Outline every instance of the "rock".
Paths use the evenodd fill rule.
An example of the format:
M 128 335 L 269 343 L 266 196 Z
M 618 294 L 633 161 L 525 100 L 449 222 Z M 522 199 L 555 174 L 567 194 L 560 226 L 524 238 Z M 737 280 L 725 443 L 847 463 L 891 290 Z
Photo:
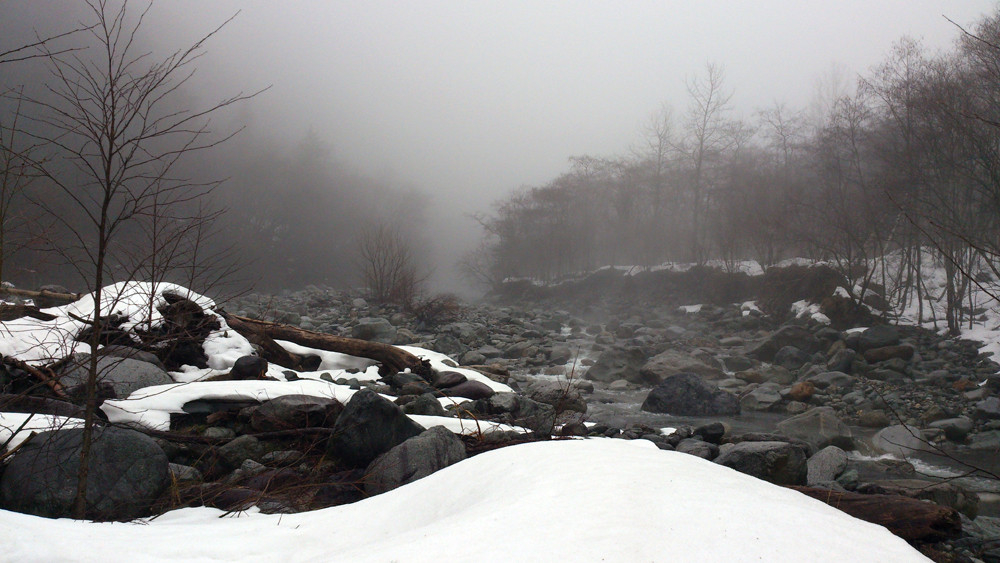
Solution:
M 778 351 L 786 346 L 793 346 L 807 353 L 819 352 L 822 346 L 821 342 L 806 328 L 798 325 L 785 325 L 775 332 L 749 352 L 748 356 L 771 363 Z
M 536 401 L 552 405 L 557 412 L 570 411 L 586 413 L 587 409 L 587 404 L 578 390 L 567 382 L 561 383 L 545 381 L 535 381 L 526 388 L 524 394 Z
M 743 442 L 736 444 L 727 444 L 720 448 L 719 456 L 713 461 L 717 463 L 775 484 L 784 485 L 796 485 L 805 484 L 807 477 L 807 469 L 806 456 L 802 448 L 787 442 L 772 441 L 762 442 Z
M 869 428 L 884 428 L 890 425 L 891 421 L 885 412 L 880 409 L 876 409 L 872 410 L 867 410 L 860 412 L 858 419 L 858 425 Z
M 487 359 L 486 356 L 479 352 L 474 350 L 467 352 L 461 356 L 460 363 L 463 365 L 477 365 L 485 363 Z
M 833 444 L 845 450 L 853 449 L 853 436 L 850 428 L 838 418 L 833 408 L 829 407 L 816 407 L 804 413 L 789 418 L 777 424 L 776 429 L 781 433 L 787 436 L 805 441 L 817 450 Z
M 677 416 L 711 416 L 739 414 L 740 406 L 737 397 L 725 392 L 706 382 L 696 375 L 689 373 L 682 373 L 669 377 L 650 391 L 640 408 L 644 411 L 669 414 Z
M 974 418 L 981 420 L 993 420 L 1000 419 L 1000 397 L 992 396 L 977 402 L 975 405 L 973 414 Z
M 979 503 L 978 494 L 972 493 L 953 483 L 947 482 L 934 483 L 917 479 L 894 479 L 890 480 L 878 480 L 867 484 L 857 491 L 867 494 L 890 494 L 901 495 L 911 498 L 930 501 L 942 506 L 952 508 L 961 512 L 971 519 L 975 519 L 978 513 Z
M 408 439 L 423 432 L 424 428 L 406 416 L 398 406 L 368 389 L 362 389 L 353 395 L 338 418 L 328 445 L 329 451 L 349 466 L 361 468 L 371 463 L 375 458 Z
M 815 384 L 810 381 L 804 381 L 793 384 L 788 394 L 788 398 L 795 401 L 806 403 L 812 398 L 816 390 Z
M 1000 430 L 988 430 L 990 431 L 979 432 L 971 435 L 969 442 L 969 448 L 978 451 L 990 451 L 995 452 L 1000 451 Z
M 465 398 L 474 400 L 487 398 L 491 396 L 495 393 L 492 388 L 482 382 L 473 380 L 468 380 L 444 390 L 447 396 Z
M 343 409 L 343 405 L 334 399 L 325 398 L 306 395 L 285 395 L 266 401 L 253 410 L 251 417 L 251 425 L 256 431 L 264 432 L 311 427 L 332 427 L 338 415 Z
M 857 356 L 857 352 L 849 348 L 841 348 L 832 355 L 827 361 L 826 366 L 828 370 L 847 373 L 852 373 L 852 365 Z
M 813 383 L 819 389 L 826 389 L 830 388 L 843 389 L 847 389 L 853 386 L 857 378 L 842 372 L 822 372 L 817 374 L 808 376 L 805 380 Z
M 744 345 L 744 339 L 738 336 L 729 336 L 731 337 L 726 337 L 719 340 L 719 345 L 723 347 L 735 347 Z
M 258 356 L 243 356 L 236 360 L 230 372 L 231 379 L 236 380 L 250 380 L 261 379 L 265 377 L 268 369 L 268 361 Z
M 807 483 L 810 485 L 834 481 L 843 473 L 847 466 L 847 454 L 842 449 L 835 446 L 827 446 L 812 456 L 807 461 Z
M 186 482 L 200 482 L 204 481 L 204 478 L 200 471 L 195 468 L 190 466 L 172 463 L 169 463 L 168 468 L 171 480 L 181 483 Z
M 778 388 L 776 384 L 765 384 L 754 389 L 740 399 L 740 405 L 742 410 L 757 411 L 766 411 L 770 409 L 781 401 L 781 396 Z
M 550 435 L 555 425 L 556 414 L 553 405 L 538 402 L 517 393 L 497 393 L 487 399 L 476 400 L 470 409 L 477 413 L 499 418 L 500 422 L 525 427 L 538 434 L 545 435 Z
M 402 405 L 403 412 L 408 415 L 412 414 L 419 415 L 444 416 L 448 416 L 447 412 L 438 400 L 431 394 L 427 393 L 416 396 L 413 400 Z
M 394 344 L 396 336 L 396 328 L 387 320 L 383 318 L 379 318 L 365 317 L 358 320 L 357 324 L 352 329 L 352 337 L 364 340 L 379 342 L 387 344 Z
M 681 373 L 692 373 L 708 380 L 718 380 L 726 377 L 725 373 L 717 367 L 711 366 L 694 356 L 674 350 L 668 350 L 650 358 L 640 369 L 640 377 L 636 380 L 629 380 L 634 383 L 656 385 L 671 376 Z
M 807 411 L 809 407 L 806 403 L 794 400 L 788 402 L 784 411 L 788 414 L 795 415 L 803 413 Z
M 132 359 L 152 364 L 164 371 L 168 371 L 166 367 L 156 355 L 136 348 L 120 345 L 108 345 L 100 348 L 98 352 L 100 356 L 110 356 L 120 358 Z
M 646 354 L 639 347 L 616 347 L 602 352 L 595 364 L 589 368 L 584 375 L 586 379 L 608 383 L 620 379 L 625 379 L 630 382 L 641 381 L 640 371 L 647 359 Z
M 630 389 L 631 385 L 627 380 L 623 379 L 619 379 L 612 382 L 608 385 L 608 389 L 611 390 L 620 391 Z
M 116 397 L 126 398 L 133 392 L 139 389 L 156 385 L 172 384 L 174 382 L 167 372 L 153 364 L 135 359 L 129 359 L 113 356 L 102 356 L 97 359 L 98 384 L 109 384 L 113 389 Z M 60 378 L 60 382 L 66 389 L 80 388 L 86 384 L 90 362 L 90 354 L 77 353 L 72 356 L 72 367 L 65 372 Z
M 743 356 L 723 356 L 722 361 L 726 370 L 733 372 L 743 372 L 752 368 L 753 364 L 752 360 Z
M 434 387 L 441 389 L 451 388 L 468 380 L 468 379 L 464 374 L 453 371 L 443 371 L 435 374 L 433 380 Z
M 716 445 L 720 444 L 727 431 L 726 427 L 723 423 L 716 421 L 697 427 L 692 430 L 692 436 L 701 436 L 702 440 Z
M 675 446 L 675 450 L 681 453 L 692 455 L 708 460 L 714 459 L 719 454 L 719 446 L 697 439 L 688 438 L 682 440 Z
M 775 354 L 772 363 L 782 367 L 790 371 L 795 371 L 799 369 L 810 360 L 810 354 L 793 346 L 784 346 Z
M 463 442 L 450 431 L 441 426 L 435 426 L 401 443 L 376 459 L 366 468 L 365 491 L 368 495 L 380 494 L 417 480 L 466 458 L 466 451 Z
M 589 430 L 585 423 L 578 421 L 565 424 L 561 427 L 559 433 L 560 436 L 586 436 L 589 434 Z
M 960 417 L 943 419 L 932 422 L 928 425 L 929 427 L 943 430 L 947 439 L 956 442 L 963 443 L 973 428 L 973 422 L 969 417 L 962 416 Z
M 244 435 L 232 440 L 219 448 L 218 453 L 222 460 L 229 468 L 234 469 L 240 467 L 247 459 L 255 461 L 259 460 L 263 453 L 263 449 L 259 441 L 256 437 L 248 435 Z
M 898 424 L 884 428 L 875 434 L 872 439 L 872 446 L 883 452 L 903 457 L 909 456 L 918 451 L 928 449 L 927 441 L 923 437 L 918 427 L 908 425 Z
M 870 349 L 864 352 L 864 356 L 865 360 L 872 364 L 894 359 L 899 359 L 907 361 L 913 358 L 915 351 L 914 347 L 908 344 L 888 346 Z
M 870 350 L 899 344 L 900 338 L 898 328 L 891 325 L 879 325 L 868 328 L 861 333 L 858 340 L 858 351 L 864 353 Z
M 95 427 L 89 461 L 86 518 L 96 520 L 131 520 L 147 514 L 154 502 L 169 483 L 169 463 L 166 455 L 153 439 L 137 431 L 110 427 Z M 0 504 L 5 509 L 52 518 L 72 517 L 83 436 L 83 428 L 42 432 L 22 447 L 7 466 L 0 481 Z

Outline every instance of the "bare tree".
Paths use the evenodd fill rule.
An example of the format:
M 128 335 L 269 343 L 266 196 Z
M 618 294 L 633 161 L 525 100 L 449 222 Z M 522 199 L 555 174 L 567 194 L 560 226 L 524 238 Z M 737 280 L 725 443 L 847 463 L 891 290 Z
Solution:
M 92 351 L 99 349 L 108 311 L 101 292 L 104 284 L 113 279 L 132 279 L 149 260 L 134 261 L 134 242 L 122 239 L 144 220 L 154 216 L 159 221 L 176 221 L 166 210 L 179 213 L 211 190 L 217 184 L 196 182 L 173 173 L 177 165 L 185 155 L 217 145 L 235 134 L 213 135 L 208 119 L 214 112 L 255 95 L 240 93 L 198 110 L 178 109 L 174 100 L 193 75 L 193 63 L 203 54 L 205 45 L 231 18 L 188 47 L 178 50 L 158 61 L 148 52 L 140 51 L 138 37 L 151 4 L 141 11 L 133 11 L 127 1 L 86 0 L 94 25 L 87 29 L 87 58 L 77 52 L 54 51 L 40 46 L 49 63 L 52 79 L 41 94 L 21 98 L 32 108 L 30 136 L 50 151 L 46 162 L 35 161 L 35 170 L 55 189 L 59 201 L 35 200 L 55 220 L 70 243 L 55 248 L 93 290 L 94 310 L 87 322 L 91 327 L 89 342 Z M 86 488 L 89 455 L 95 418 L 98 371 L 97 354 L 91 354 L 88 370 L 82 452 L 74 514 L 82 518 L 86 513 Z M 170 255 L 173 241 L 160 238 L 149 251 L 161 257 Z M 60 212 L 58 205 L 68 206 L 73 213 Z M 163 233 L 153 228 L 154 239 Z M 164 265 L 152 263 L 154 271 Z
M 426 277 L 419 272 L 417 260 L 409 240 L 399 228 L 384 222 L 378 222 L 362 230 L 358 238 L 358 260 L 363 283 L 370 297 L 377 302 L 384 303 L 391 302 L 407 306 L 411 305 L 419 295 Z

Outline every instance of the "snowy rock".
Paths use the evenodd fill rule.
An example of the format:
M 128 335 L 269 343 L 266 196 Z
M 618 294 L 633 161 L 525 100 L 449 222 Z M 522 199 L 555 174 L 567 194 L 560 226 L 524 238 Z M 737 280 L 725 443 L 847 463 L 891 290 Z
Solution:
M 352 467 L 364 467 L 377 457 L 409 438 L 420 434 L 425 429 L 404 414 L 398 406 L 367 389 L 362 389 L 353 395 L 337 419 L 333 435 L 329 441 L 330 452 Z
M 720 450 L 719 456 L 714 459 L 715 463 L 729 467 L 741 472 L 775 484 L 786 485 L 801 485 L 806 483 L 807 475 L 807 467 L 806 456 L 801 447 L 786 442 L 774 441 L 764 441 L 762 442 L 744 442 L 724 445 Z
M 733 395 L 720 390 L 715 386 L 706 382 L 696 375 L 689 373 L 682 373 L 669 377 L 651 390 L 642 404 L 641 409 L 648 412 L 665 413 L 677 416 L 709 416 L 739 414 L 740 410 L 738 399 Z
M 371 463 L 366 470 L 365 492 L 370 495 L 380 494 L 417 480 L 466 458 L 465 446 L 452 432 L 441 426 L 435 426 L 413 437 L 394 447 Z
M 111 427 L 94 429 L 87 483 L 87 517 L 96 520 L 129 520 L 145 515 L 152 504 L 169 483 L 168 461 L 166 455 L 153 439 L 136 431 Z M 5 509 L 52 518 L 70 517 L 76 493 L 83 434 L 82 429 L 42 432 L 20 449 L 7 466 L 0 481 L 0 503 Z

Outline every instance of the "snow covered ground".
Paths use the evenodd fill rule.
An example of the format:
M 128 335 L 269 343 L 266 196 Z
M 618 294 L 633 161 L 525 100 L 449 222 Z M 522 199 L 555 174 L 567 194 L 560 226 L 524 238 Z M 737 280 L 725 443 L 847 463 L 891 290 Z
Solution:
M 4 536 L 1 559 L 22 563 L 85 562 L 347 561 L 356 562 L 430 562 L 463 560 L 485 562 L 538 561 L 649 561 L 888 562 L 927 561 L 922 555 L 882 527 L 857 520 L 821 502 L 690 455 L 661 451 L 643 440 L 591 439 L 524 444 L 487 452 L 393 491 L 348 505 L 292 515 L 264 515 L 256 512 L 224 517 L 221 511 L 205 508 L 181 509 L 147 522 L 98 524 L 68 520 L 51 520 L 0 510 L 0 528 Z

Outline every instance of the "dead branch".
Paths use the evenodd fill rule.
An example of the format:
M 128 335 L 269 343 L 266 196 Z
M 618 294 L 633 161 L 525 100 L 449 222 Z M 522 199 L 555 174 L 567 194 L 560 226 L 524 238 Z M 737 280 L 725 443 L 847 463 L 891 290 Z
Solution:
M 62 301 L 67 304 L 77 301 L 82 297 L 82 294 L 53 292 L 45 290 L 40 291 L 36 291 L 12 288 L 0 287 L 0 295 L 9 295 L 34 299 L 37 300 L 38 298 L 49 299 L 55 301 Z
M 58 378 L 48 368 L 37 368 L 15 358 L 5 355 L 2 359 L 2 363 L 21 370 L 28 373 L 50 388 L 55 395 L 62 399 L 68 399 L 62 385 L 58 382 Z

